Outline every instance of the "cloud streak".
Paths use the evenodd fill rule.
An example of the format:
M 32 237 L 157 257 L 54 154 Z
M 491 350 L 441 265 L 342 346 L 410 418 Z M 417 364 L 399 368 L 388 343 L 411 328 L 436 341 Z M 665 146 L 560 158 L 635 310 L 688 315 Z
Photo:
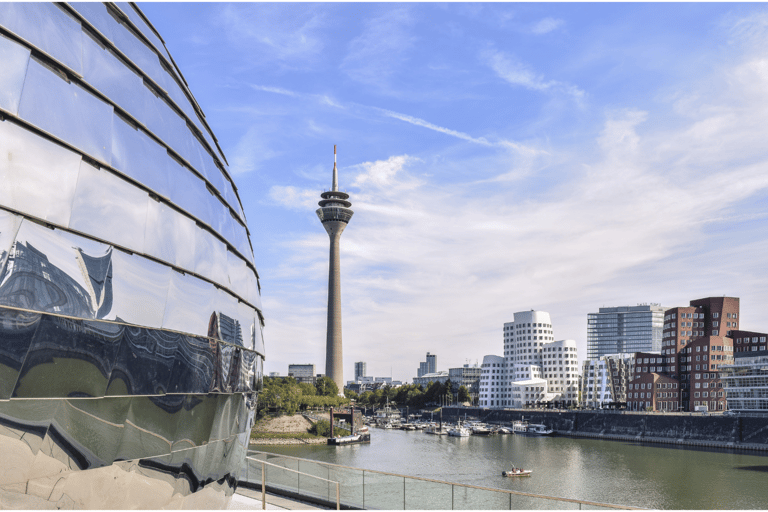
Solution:
M 546 80 L 542 75 L 535 72 L 526 64 L 501 51 L 486 51 L 481 56 L 482 60 L 501 78 L 512 85 L 519 86 L 532 90 L 546 92 L 544 91 L 560 92 L 571 96 L 578 100 L 582 99 L 585 95 L 584 91 L 573 85 L 554 80 Z

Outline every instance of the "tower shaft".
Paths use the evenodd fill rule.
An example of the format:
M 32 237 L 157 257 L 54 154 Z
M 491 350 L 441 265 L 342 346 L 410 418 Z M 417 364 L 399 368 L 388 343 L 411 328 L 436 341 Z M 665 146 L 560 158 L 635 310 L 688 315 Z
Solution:
M 341 394 L 344 388 L 343 373 L 341 316 L 340 251 L 340 236 L 354 213 L 350 208 L 349 195 L 338 190 L 336 159 L 336 149 L 334 145 L 334 161 L 332 190 L 321 194 L 322 200 L 318 203 L 320 207 L 316 212 L 329 236 L 330 242 L 328 294 L 327 315 L 326 357 L 325 375 L 331 378 L 336 383 Z
M 341 292 L 339 243 L 342 229 L 334 229 L 332 233 L 329 229 L 330 246 L 328 292 L 326 350 L 326 376 L 331 377 L 339 388 L 339 392 L 343 390 L 343 368 L 342 345 L 341 314 Z M 339 222 L 328 223 L 345 225 Z

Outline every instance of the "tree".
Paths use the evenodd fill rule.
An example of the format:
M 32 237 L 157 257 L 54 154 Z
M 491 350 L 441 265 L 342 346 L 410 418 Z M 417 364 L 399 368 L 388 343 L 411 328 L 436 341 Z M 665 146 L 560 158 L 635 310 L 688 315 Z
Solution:
M 358 398 L 358 393 L 350 389 L 346 388 L 344 390 L 344 396 L 349 399 L 352 400 L 357 400 Z
M 462 403 L 465 402 L 469 402 L 471 399 L 470 395 L 466 387 L 466 386 L 463 385 L 459 387 L 458 392 L 458 402 Z
M 331 377 L 323 376 L 318 378 L 315 386 L 318 395 L 323 396 L 338 396 L 339 392 L 338 387 Z

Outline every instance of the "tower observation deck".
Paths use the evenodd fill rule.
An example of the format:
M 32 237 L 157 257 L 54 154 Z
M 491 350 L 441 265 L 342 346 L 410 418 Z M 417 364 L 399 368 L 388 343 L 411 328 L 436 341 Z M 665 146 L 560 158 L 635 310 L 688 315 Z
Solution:
M 316 212 L 330 238 L 329 278 L 328 295 L 326 358 L 325 375 L 333 379 L 341 394 L 344 388 L 343 373 L 341 315 L 339 241 L 342 233 L 354 213 L 350 208 L 349 194 L 338 190 L 338 174 L 336 160 L 336 148 L 334 144 L 334 160 L 332 189 L 321 194 L 321 199 L 318 204 L 320 207 Z

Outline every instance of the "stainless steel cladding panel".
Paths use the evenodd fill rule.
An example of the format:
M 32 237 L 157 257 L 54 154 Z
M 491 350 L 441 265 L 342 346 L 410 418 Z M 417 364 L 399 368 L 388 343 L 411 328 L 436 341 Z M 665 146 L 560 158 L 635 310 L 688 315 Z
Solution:
M 0 177 L 0 397 L 0 508 L 219 508 L 227 505 L 243 463 L 263 369 L 264 345 L 259 283 L 243 211 L 220 148 L 161 38 L 133 4 L 70 4 L 0 3 Z

